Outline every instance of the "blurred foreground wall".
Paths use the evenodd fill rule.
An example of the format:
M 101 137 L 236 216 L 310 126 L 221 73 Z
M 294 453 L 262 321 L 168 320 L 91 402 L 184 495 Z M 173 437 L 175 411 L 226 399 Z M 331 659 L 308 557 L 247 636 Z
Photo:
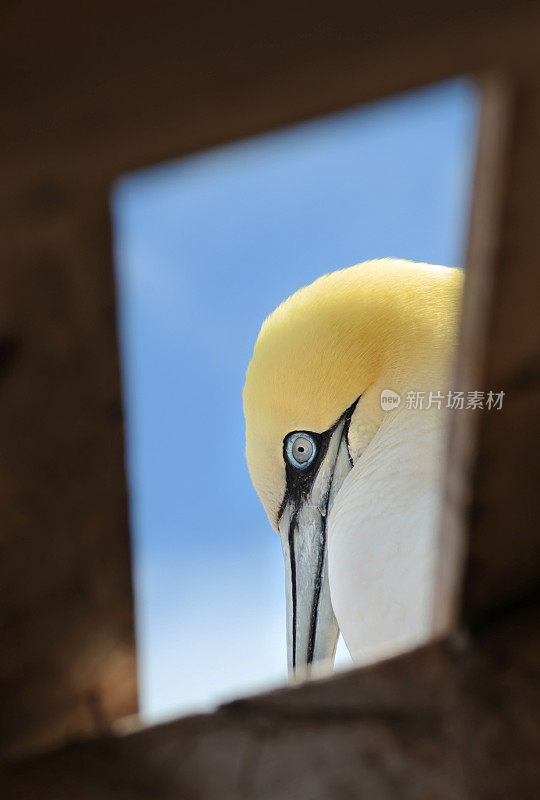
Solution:
M 179 4 L 23 2 L 5 4 L 0 28 L 4 119 L 0 132 L 2 259 L 0 298 L 0 491 L 2 514 L 0 541 L 0 749 L 3 757 L 2 798 L 287 798 L 532 798 L 540 791 L 538 583 L 539 579 L 538 494 L 540 426 L 540 225 L 540 9 L 537 3 L 477 0 L 448 3 L 383 1 L 373 6 L 287 3 Z M 215 713 L 128 734 L 116 721 L 136 711 L 136 673 L 119 374 L 108 200 L 111 183 L 121 172 L 461 73 L 475 75 L 485 92 L 471 230 L 462 338 L 458 371 L 460 388 L 504 388 L 503 412 L 455 416 L 449 457 L 446 513 L 441 542 L 441 615 L 454 624 L 448 640 L 395 660 L 327 682 L 234 703 Z M 465 582 L 459 581 L 462 552 L 465 556 Z

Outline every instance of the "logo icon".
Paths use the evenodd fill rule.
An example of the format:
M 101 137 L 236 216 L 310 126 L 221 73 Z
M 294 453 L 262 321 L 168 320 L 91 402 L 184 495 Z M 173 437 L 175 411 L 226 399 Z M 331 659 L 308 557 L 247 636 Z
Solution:
M 390 389 L 385 389 L 381 391 L 380 400 L 380 404 L 383 411 L 387 412 L 398 408 L 401 402 L 401 398 L 399 394 L 394 391 Z

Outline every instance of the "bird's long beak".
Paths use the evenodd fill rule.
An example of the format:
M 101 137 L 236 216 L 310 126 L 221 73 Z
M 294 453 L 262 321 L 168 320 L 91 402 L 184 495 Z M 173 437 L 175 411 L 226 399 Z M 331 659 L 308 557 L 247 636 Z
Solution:
M 285 560 L 287 611 L 287 644 L 289 677 L 291 681 L 327 674 L 332 671 L 339 630 L 331 603 L 328 569 L 327 522 L 335 497 L 351 467 L 346 435 L 350 418 L 345 415 L 330 433 L 327 448 L 309 491 L 290 496 L 286 501 L 279 522 L 279 528 Z

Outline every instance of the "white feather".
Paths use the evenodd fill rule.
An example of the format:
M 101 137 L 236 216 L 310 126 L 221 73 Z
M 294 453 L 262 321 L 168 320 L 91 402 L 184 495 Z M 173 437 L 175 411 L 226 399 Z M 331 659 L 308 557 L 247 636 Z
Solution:
M 336 498 L 329 520 L 329 573 L 332 603 L 341 632 L 353 658 L 358 663 L 366 663 L 396 654 L 425 642 L 432 632 L 432 614 L 434 591 L 434 571 L 441 492 L 441 471 L 445 434 L 445 411 L 436 409 L 409 410 L 402 406 L 386 416 L 376 434 L 347 477 Z

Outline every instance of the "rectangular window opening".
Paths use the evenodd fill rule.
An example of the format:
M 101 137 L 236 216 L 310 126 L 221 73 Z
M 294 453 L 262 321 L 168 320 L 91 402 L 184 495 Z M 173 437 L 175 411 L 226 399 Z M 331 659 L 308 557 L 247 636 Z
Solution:
M 478 113 L 477 89 L 469 80 L 459 79 L 367 106 L 352 109 L 197 154 L 120 178 L 112 194 L 125 400 L 142 717 L 150 721 L 213 706 L 228 699 L 285 683 L 287 675 L 283 554 L 278 536 L 273 532 L 253 488 L 246 465 L 242 391 L 246 370 L 262 321 L 289 295 L 326 273 L 367 260 L 388 257 L 459 267 L 464 265 Z M 347 649 L 340 639 L 336 660 L 338 669 L 351 664 Z

